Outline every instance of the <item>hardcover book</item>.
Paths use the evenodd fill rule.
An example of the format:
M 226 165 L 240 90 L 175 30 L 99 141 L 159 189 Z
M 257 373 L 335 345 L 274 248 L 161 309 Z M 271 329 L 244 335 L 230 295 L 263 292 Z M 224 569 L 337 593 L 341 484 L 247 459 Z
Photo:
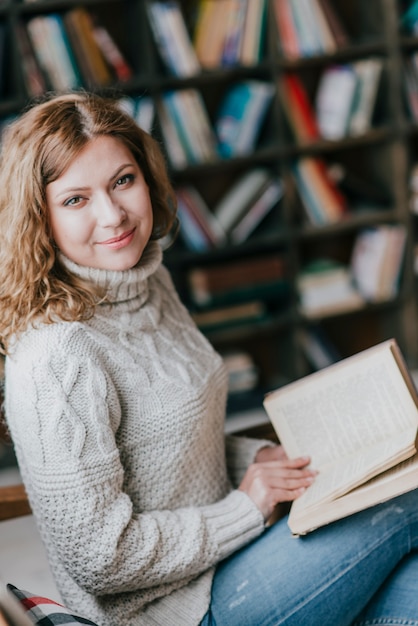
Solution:
M 311 466 L 320 472 L 312 485 L 292 504 L 287 524 L 294 535 L 302 535 L 328 523 L 379 503 L 418 487 L 418 456 L 416 446 L 418 419 L 418 396 L 397 342 L 391 339 L 361 352 L 267 394 L 264 405 L 280 441 L 290 458 L 306 455 L 311 456 Z
M 217 134 L 220 154 L 227 158 L 238 155 L 247 154 L 254 148 L 268 109 L 274 94 L 274 86 L 270 83 L 257 80 L 249 80 L 237 83 L 228 89 L 220 105 L 215 122 L 215 130 Z

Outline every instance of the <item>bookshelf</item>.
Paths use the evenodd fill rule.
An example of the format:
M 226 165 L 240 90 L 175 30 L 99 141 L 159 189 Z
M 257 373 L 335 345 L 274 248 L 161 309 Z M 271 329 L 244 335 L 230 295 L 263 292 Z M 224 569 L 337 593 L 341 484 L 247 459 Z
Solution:
M 257 301 L 259 307 L 211 325 L 204 330 L 217 349 L 226 354 L 239 350 L 251 356 L 257 376 L 256 388 L 230 398 L 230 410 L 253 409 L 260 405 L 263 392 L 308 373 L 313 367 L 300 336 L 319 326 L 337 353 L 344 357 L 395 335 L 411 366 L 418 365 L 417 304 L 417 279 L 414 275 L 414 232 L 418 234 L 417 219 L 410 210 L 409 185 L 411 168 L 418 160 L 418 115 L 414 117 L 405 64 L 418 49 L 418 36 L 400 22 L 410 3 L 399 0 L 340 0 L 307 2 L 307 11 L 317 10 L 322 14 L 296 14 L 297 29 L 283 28 L 286 13 L 303 4 L 287 0 L 249 0 L 253 24 L 262 24 L 245 43 L 245 54 L 234 51 L 231 31 L 227 50 L 219 42 L 220 33 L 235 11 L 235 23 L 244 28 L 244 13 L 236 0 L 206 1 L 206 11 L 218 12 L 218 22 L 205 22 L 200 0 L 179 0 L 183 23 L 178 31 L 178 17 L 169 16 L 169 1 L 160 6 L 162 32 L 156 36 L 146 0 L 37 0 L 30 2 L 7 0 L 0 5 L 0 56 L 2 60 L 0 114 L 3 121 L 19 113 L 30 99 L 21 39 L 16 34 L 36 18 L 57 15 L 65 24 L 74 8 L 81 7 L 108 31 L 130 69 L 123 77 L 111 70 L 109 79 L 97 82 L 82 75 L 80 85 L 108 94 L 154 105 L 146 123 L 164 148 L 174 186 L 199 193 L 197 216 L 183 214 L 189 229 L 164 254 L 184 302 L 195 313 L 202 312 L 193 298 L 188 274 L 196 267 L 230 266 L 274 255 L 285 264 L 285 274 L 267 294 L 259 291 L 256 280 L 247 284 L 247 301 Z M 364 300 L 359 306 L 338 306 L 313 316 L 301 310 L 299 288 L 300 272 L 327 261 L 350 269 L 351 257 L 358 235 L 366 229 L 388 226 L 403 226 L 407 237 L 397 287 L 391 297 Z M 267 173 L 271 188 L 258 217 L 245 236 L 220 235 L 211 222 L 228 193 L 241 180 L 252 176 L 255 169 Z M 356 97 L 373 83 L 371 77 L 361 84 L 359 74 L 360 62 L 371 60 L 377 70 L 372 94 L 369 88 L 357 113 L 362 120 L 350 126 L 337 118 L 338 134 L 325 138 L 318 128 L 319 106 L 330 107 L 335 115 L 341 107 L 338 98 L 356 81 Z M 225 117 L 225 109 L 238 91 L 248 88 L 261 85 L 259 105 L 238 131 L 231 126 L 240 120 Z M 249 133 L 239 150 L 230 145 L 219 152 L 219 128 L 225 138 L 235 132 L 240 140 Z M 331 36 L 324 24 L 324 10 L 330 4 L 340 26 Z M 319 208 L 308 201 L 311 195 L 322 200 Z M 312 25 L 317 19 L 323 25 L 319 35 Z M 255 9 L 265 5 L 265 16 L 260 18 Z M 241 197 L 243 205 L 236 215 L 249 212 Z M 169 36 L 175 31 L 176 49 Z M 322 84 L 322 105 L 318 100 Z M 169 41 L 161 44 L 168 31 Z

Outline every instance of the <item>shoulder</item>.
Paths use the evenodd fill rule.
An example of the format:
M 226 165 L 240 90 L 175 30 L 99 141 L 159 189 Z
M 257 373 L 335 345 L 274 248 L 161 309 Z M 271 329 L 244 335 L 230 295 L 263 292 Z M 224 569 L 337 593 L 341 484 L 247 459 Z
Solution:
M 32 326 L 16 338 L 11 347 L 7 361 L 11 364 L 15 364 L 20 368 L 29 369 L 35 364 L 52 357 L 65 359 L 69 357 L 86 356 L 91 352 L 92 346 L 87 327 L 83 322 L 62 322 L 58 321 L 50 324 L 43 323 Z

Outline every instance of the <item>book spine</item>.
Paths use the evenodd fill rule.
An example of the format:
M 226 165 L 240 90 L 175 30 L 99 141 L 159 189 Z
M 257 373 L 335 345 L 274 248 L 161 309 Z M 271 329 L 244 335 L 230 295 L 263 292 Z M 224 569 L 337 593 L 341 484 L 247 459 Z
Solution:
M 194 148 L 197 152 L 199 162 L 210 162 L 218 157 L 216 139 L 205 105 L 204 101 L 199 91 L 192 89 L 183 90 L 182 103 L 186 122 L 190 127 L 190 131 L 194 139 Z
M 285 112 L 294 134 L 298 141 L 302 143 L 309 142 L 320 137 L 319 129 L 315 113 L 302 83 L 298 76 L 291 74 L 284 75 L 279 83 L 279 85 L 282 95 L 282 100 Z
M 339 221 L 347 208 L 345 198 L 339 191 L 336 186 L 331 180 L 324 164 L 320 159 L 305 157 L 300 160 L 300 167 L 305 173 L 310 182 L 314 193 L 320 204 L 325 223 L 334 223 Z
M 269 106 L 274 95 L 274 86 L 269 83 L 255 82 L 249 81 L 249 87 L 251 93 L 248 106 L 241 122 L 241 128 L 235 144 L 235 154 L 248 154 L 254 148 Z
M 174 75 L 181 76 L 190 76 L 196 74 L 200 69 L 200 65 L 188 34 L 180 8 L 177 2 L 172 0 L 166 2 L 148 1 L 146 5 L 150 23 L 159 52 L 166 66 Z
M 227 22 L 224 17 L 223 3 L 215 0 L 199 0 L 198 9 L 193 41 L 196 54 L 201 66 L 208 69 L 213 69 L 221 65 L 221 61 L 223 48 L 226 35 L 226 28 Z
M 221 226 L 195 187 L 187 186 L 180 187 L 176 190 L 177 196 L 181 200 L 200 227 L 205 234 L 206 238 L 215 246 L 220 246 L 226 243 L 226 236 Z
M 241 220 L 231 232 L 231 240 L 234 244 L 238 244 L 244 242 L 260 223 L 264 218 L 277 204 L 283 196 L 283 184 L 277 180 L 272 180 L 262 194 L 250 208 Z
M 167 112 L 171 118 L 173 124 L 176 128 L 178 137 L 179 137 L 185 153 L 188 163 L 197 163 L 200 159 L 196 149 L 195 139 L 192 133 L 191 133 L 189 121 L 183 110 L 183 102 L 184 92 L 167 92 L 161 96 L 165 103 Z
M 342 22 L 336 12 L 333 5 L 331 0 L 317 0 L 322 9 L 324 15 L 334 36 L 338 48 L 346 47 L 349 43 L 349 37 L 344 27 Z
M 228 14 L 226 18 L 228 23 L 227 27 L 227 31 L 223 47 L 221 61 L 221 65 L 226 67 L 235 65 L 239 62 L 244 25 L 246 11 L 246 7 L 248 0 L 228 0 Z
M 80 66 L 85 73 L 85 79 L 89 86 L 93 87 L 100 86 L 106 86 L 112 81 L 113 76 L 95 39 L 93 29 L 94 27 L 91 15 L 87 10 L 81 7 L 77 7 L 67 14 L 70 25 L 69 34 L 76 53 Z
M 262 168 L 256 168 L 239 179 L 220 200 L 214 209 L 214 214 L 226 233 L 228 233 L 247 209 L 251 200 L 259 191 L 268 179 L 269 175 L 268 171 Z
M 341 64 L 326 68 L 322 74 L 318 86 L 316 100 L 316 107 L 318 124 L 320 132 L 323 138 L 331 140 L 336 140 L 345 137 L 348 131 L 353 104 L 358 86 L 358 75 L 351 64 Z
M 54 53 L 51 40 L 50 35 L 45 16 L 38 16 L 29 20 L 27 24 L 27 29 L 35 54 L 40 66 L 47 77 L 48 82 L 53 89 L 59 90 L 63 88 L 61 78 L 54 62 Z
M 151 133 L 153 129 L 153 124 L 155 117 L 155 106 L 153 98 L 150 96 L 142 96 L 136 99 L 136 104 L 134 117 L 138 125 L 144 130 L 149 133 Z
M 25 85 L 27 92 L 30 97 L 37 97 L 43 94 L 47 89 L 47 83 L 45 78 L 36 58 L 26 30 L 22 23 L 18 22 L 16 25 L 16 38 L 21 60 Z
M 106 28 L 101 25 L 93 25 L 93 34 L 96 42 L 108 64 L 112 67 L 118 80 L 123 82 L 128 80 L 132 77 L 133 73 L 131 68 L 117 45 Z
M 215 294 L 237 289 L 242 287 L 246 288 L 253 285 L 259 285 L 264 284 L 269 285 L 280 280 L 285 276 L 286 270 L 286 265 L 284 259 L 277 254 L 267 256 L 263 256 L 252 259 L 247 259 L 221 266 L 215 265 L 204 267 L 193 268 L 188 275 L 189 283 L 194 292 L 201 295 L 203 299 Z
M 305 0 L 289 0 L 290 8 L 298 35 L 300 50 L 302 56 L 312 56 L 318 53 L 318 45 L 311 20 L 310 12 L 310 6 L 306 12 Z M 310 17 L 308 20 L 307 18 L 307 12 Z
M 175 125 L 167 109 L 166 103 L 160 98 L 156 103 L 157 113 L 168 158 L 173 166 L 177 168 L 181 168 L 186 167 L 188 163 L 187 156 Z
M 378 58 L 373 58 L 362 60 L 354 63 L 354 68 L 358 78 L 358 91 L 349 122 L 349 135 L 359 135 L 367 131 L 371 124 L 375 104 L 379 85 L 380 78 L 383 68 L 383 61 Z
M 244 26 L 243 31 L 242 42 L 240 54 L 240 61 L 242 65 L 253 65 L 260 61 L 262 54 L 262 50 L 265 32 L 267 7 L 267 0 L 260 0 L 257 2 L 252 2 L 248 0 Z
M 177 208 L 180 221 L 180 233 L 188 248 L 197 252 L 207 252 L 211 247 L 211 243 L 201 228 L 195 217 L 191 213 L 187 204 L 183 200 L 179 194 L 177 194 L 177 200 L 178 204 Z
M 74 54 L 66 33 L 61 16 L 57 14 L 51 14 L 45 18 L 49 29 L 52 46 L 55 52 L 54 56 L 57 67 L 57 72 L 60 76 L 62 90 L 73 89 L 81 86 L 81 78 L 74 56 Z
M 192 76 L 200 72 L 200 65 L 183 17 L 182 12 L 178 3 L 172 1 L 164 5 L 168 13 L 168 27 L 170 36 L 174 43 L 173 47 L 181 61 L 181 76 Z
M 326 224 L 327 220 L 324 214 L 322 206 L 315 192 L 315 190 L 309 176 L 303 168 L 302 168 L 300 160 L 294 164 L 292 170 L 296 181 L 296 185 L 304 208 L 309 221 L 312 225 L 319 226 Z
M 337 49 L 337 43 L 321 5 L 317 0 L 310 0 L 315 21 L 316 21 L 319 38 L 323 52 L 327 54 L 333 54 Z
M 293 59 L 299 58 L 301 55 L 301 51 L 299 39 L 290 5 L 290 0 L 273 0 L 273 7 L 276 25 L 279 36 L 279 40 L 283 54 L 286 58 Z

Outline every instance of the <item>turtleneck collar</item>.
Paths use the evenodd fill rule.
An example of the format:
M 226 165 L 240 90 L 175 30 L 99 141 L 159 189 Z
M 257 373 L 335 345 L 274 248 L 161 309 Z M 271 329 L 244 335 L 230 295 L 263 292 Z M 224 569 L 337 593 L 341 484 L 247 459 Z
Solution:
M 125 302 L 139 297 L 142 300 L 146 300 L 148 293 L 148 278 L 157 270 L 161 263 L 162 259 L 162 252 L 161 247 L 157 241 L 150 241 L 145 249 L 141 258 L 137 265 L 131 269 L 119 271 L 94 268 L 78 265 L 62 254 L 60 256 L 60 261 L 71 273 L 80 278 L 89 281 L 106 290 L 107 295 L 105 303 Z

